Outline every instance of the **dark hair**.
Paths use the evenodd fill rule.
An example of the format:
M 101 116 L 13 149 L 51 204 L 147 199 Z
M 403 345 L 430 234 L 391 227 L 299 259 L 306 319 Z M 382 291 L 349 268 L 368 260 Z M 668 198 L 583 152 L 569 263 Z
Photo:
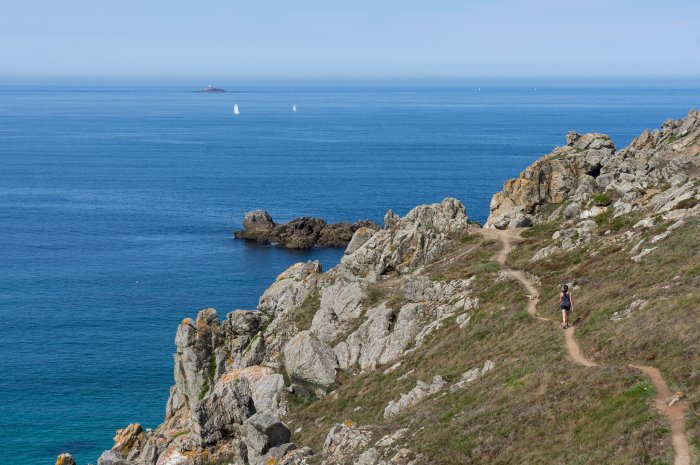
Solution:
M 562 292 L 566 293 L 567 292 L 569 288 L 568 285 L 565 284 L 563 287 Z

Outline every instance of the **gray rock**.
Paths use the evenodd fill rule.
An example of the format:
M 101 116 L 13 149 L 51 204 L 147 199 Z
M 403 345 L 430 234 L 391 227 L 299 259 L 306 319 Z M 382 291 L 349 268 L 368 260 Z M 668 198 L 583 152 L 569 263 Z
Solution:
M 233 373 L 227 373 L 220 378 L 209 395 L 195 404 L 190 422 L 191 432 L 200 445 L 210 445 L 225 439 L 235 437 L 238 433 L 240 424 L 256 412 L 249 384 L 245 378 L 238 377 Z
M 520 213 L 515 216 L 508 224 L 508 229 L 512 229 L 524 227 L 529 227 L 533 225 L 533 216 Z
M 602 174 L 596 178 L 596 184 L 599 188 L 604 189 L 606 189 L 614 180 L 614 178 L 612 174 Z
M 231 376 L 238 378 L 243 378 L 247 381 L 251 391 L 251 395 L 256 412 L 269 412 L 280 417 L 287 413 L 287 404 L 285 396 L 286 389 L 283 376 L 268 367 L 260 366 L 255 365 L 232 371 Z
M 346 327 L 350 322 L 356 320 L 362 313 L 361 304 L 365 297 L 365 293 L 361 281 L 353 278 L 347 279 L 341 276 L 328 286 L 321 288 L 320 306 L 313 318 L 310 330 L 323 342 L 330 343 L 342 329 Z
M 189 410 L 203 393 L 205 394 L 215 381 L 212 377 L 211 367 L 212 361 L 216 364 L 215 350 L 223 344 L 223 332 L 220 326 L 217 314 L 214 309 L 206 309 L 199 312 L 195 321 L 189 318 L 184 319 L 178 329 L 175 342 L 177 350 L 174 356 L 174 373 L 175 385 L 171 392 L 166 411 L 166 423 L 171 427 L 185 427 L 189 416 Z M 220 367 L 214 366 L 214 376 L 220 372 Z
M 247 454 L 249 463 L 254 464 L 272 448 L 282 445 L 289 442 L 291 434 L 287 426 L 282 423 L 278 417 L 268 412 L 259 412 L 247 419 L 242 428 L 242 437 L 247 449 Z M 279 449 L 274 452 L 281 452 Z
M 113 450 L 109 450 L 102 453 L 98 459 L 97 465 L 135 465 L 130 462 L 121 454 Z
M 418 206 L 401 219 L 392 214 L 387 214 L 385 221 L 389 226 L 377 232 L 355 251 L 343 257 L 339 268 L 344 272 L 348 272 L 358 277 L 374 280 L 382 275 L 393 271 L 404 274 L 433 261 L 444 253 L 451 242 L 449 237 L 467 228 L 467 218 L 463 205 L 454 199 L 449 198 L 438 204 Z
M 350 425 L 338 423 L 331 428 L 324 442 L 323 453 L 327 464 L 336 464 L 345 463 L 348 457 L 353 457 L 358 456 L 361 452 L 370 442 L 372 435 L 371 431 L 365 427 L 356 427 L 351 424 Z
M 393 418 L 397 416 L 413 406 L 425 398 L 438 392 L 446 385 L 445 380 L 437 374 L 429 384 L 419 380 L 414 388 L 406 394 L 402 394 L 398 400 L 391 400 L 384 410 L 384 418 Z M 478 376 L 478 368 L 477 373 Z
M 270 214 L 262 210 L 254 210 L 246 213 L 243 220 L 243 226 L 246 231 L 258 233 L 271 231 L 276 226 Z
M 573 146 L 577 143 L 581 136 L 580 134 L 575 131 L 569 131 L 566 136 L 566 142 L 567 146 Z
M 335 383 L 338 364 L 335 354 L 328 344 L 321 341 L 309 331 L 302 331 L 286 344 L 283 351 L 284 359 L 284 365 L 291 381 L 296 384 L 300 384 L 302 388 L 308 385 L 314 393 L 320 393 L 327 387 Z M 314 388 L 321 388 L 320 391 Z
M 303 447 L 289 451 L 278 461 L 277 465 L 308 465 L 308 459 L 314 455 L 313 450 L 308 447 Z
M 293 265 L 278 276 L 273 284 L 267 288 L 259 300 L 258 310 L 274 318 L 283 313 L 287 312 L 292 308 L 301 304 L 315 287 L 320 274 L 322 271 L 320 262 L 314 261 L 306 263 L 301 262 Z
M 563 214 L 565 218 L 570 219 L 580 216 L 581 210 L 580 204 L 576 203 L 572 203 L 568 205 L 567 205 L 563 211 Z
M 612 321 L 619 321 L 630 317 L 633 312 L 645 308 L 648 303 L 648 301 L 641 299 L 637 299 L 631 303 L 628 307 L 621 311 L 614 312 L 610 319 Z
M 347 247 L 345 251 L 346 255 L 352 254 L 372 237 L 376 231 L 370 228 L 363 227 L 356 230 L 354 234 Z

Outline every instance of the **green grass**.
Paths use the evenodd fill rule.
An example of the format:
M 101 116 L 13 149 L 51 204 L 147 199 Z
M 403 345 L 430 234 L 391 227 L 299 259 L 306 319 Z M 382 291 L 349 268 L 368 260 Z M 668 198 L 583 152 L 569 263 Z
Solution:
M 463 244 L 468 244 L 473 242 L 477 240 L 477 236 L 468 234 L 467 235 L 463 235 L 460 239 L 460 243 Z
M 591 197 L 591 199 L 594 205 L 602 207 L 603 206 L 608 206 L 612 204 L 613 200 L 611 196 L 605 193 L 599 193 L 601 194 L 596 194 Z
M 176 432 L 171 436 L 173 439 L 184 435 L 189 434 L 190 430 L 189 429 L 185 429 Z
M 299 330 L 306 330 L 310 328 L 315 314 L 320 308 L 320 293 L 316 290 L 312 290 L 307 296 L 304 301 L 294 314 L 294 322 Z
M 685 199 L 680 202 L 673 208 L 674 210 L 689 209 L 694 207 L 700 203 L 700 200 L 694 197 L 690 197 L 690 198 Z

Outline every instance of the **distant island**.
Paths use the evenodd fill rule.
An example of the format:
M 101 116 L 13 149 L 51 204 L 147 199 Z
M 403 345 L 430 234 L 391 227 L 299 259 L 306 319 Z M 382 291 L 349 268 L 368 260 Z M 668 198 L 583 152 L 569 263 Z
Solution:
M 196 92 L 211 93 L 225 93 L 226 91 L 225 89 L 219 88 L 216 87 L 210 84 L 208 86 L 204 88 L 199 91 L 194 91 Z

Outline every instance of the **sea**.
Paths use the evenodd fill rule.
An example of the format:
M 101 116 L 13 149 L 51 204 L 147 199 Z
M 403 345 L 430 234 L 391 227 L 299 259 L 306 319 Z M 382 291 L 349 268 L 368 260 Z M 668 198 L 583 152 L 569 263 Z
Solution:
M 679 118 L 700 104 L 700 88 L 546 87 L 357 86 L 226 86 L 231 92 L 219 94 L 195 93 L 197 86 L 175 86 L 0 86 L 0 405 L 0 462 L 5 465 L 52 465 L 60 452 L 71 451 L 80 465 L 95 463 L 101 451 L 111 447 L 115 430 L 135 421 L 154 428 L 163 418 L 173 370 L 174 337 L 178 323 L 203 308 L 215 307 L 221 316 L 235 309 L 255 309 L 260 294 L 287 267 L 298 261 L 320 260 L 325 270 L 337 264 L 344 250 L 324 248 L 293 251 L 234 240 L 233 233 L 248 210 L 265 209 L 280 223 L 301 216 L 317 216 L 331 222 L 370 219 L 381 222 L 388 209 L 402 215 L 415 206 L 455 196 L 465 204 L 470 219 L 481 222 L 488 216 L 490 196 L 537 158 L 563 143 L 569 130 L 609 133 L 618 148 L 626 145 L 645 128 L 657 128 L 666 118 Z M 239 105 L 241 115 L 233 116 L 233 104 Z

